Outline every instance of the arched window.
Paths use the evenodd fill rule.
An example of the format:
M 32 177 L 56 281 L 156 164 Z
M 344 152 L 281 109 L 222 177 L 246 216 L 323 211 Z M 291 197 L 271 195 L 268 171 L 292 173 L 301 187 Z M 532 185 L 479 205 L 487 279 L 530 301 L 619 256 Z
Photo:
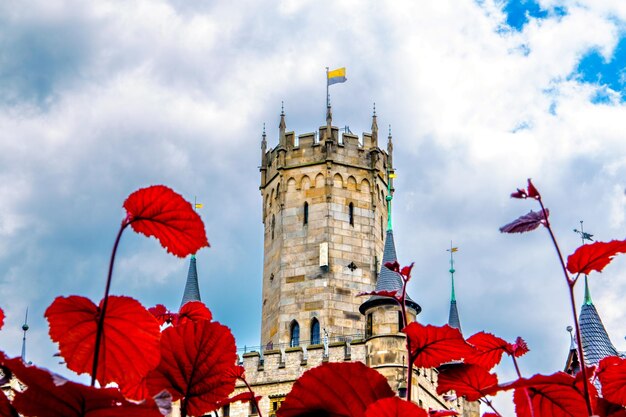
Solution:
M 298 324 L 297 321 L 293 320 L 290 326 L 290 347 L 294 347 L 299 346 L 300 329 Z
M 273 213 L 272 217 L 271 226 L 271 236 L 272 240 L 274 239 L 275 231 L 275 216 Z
M 319 322 L 317 318 L 313 318 L 311 322 L 310 337 L 310 341 L 311 345 L 320 344 L 320 326 Z
M 309 206 L 308 202 L 305 202 L 304 205 L 303 222 L 304 226 L 308 224 Z
M 349 222 L 351 226 L 354 226 L 354 204 L 351 202 L 349 205 Z

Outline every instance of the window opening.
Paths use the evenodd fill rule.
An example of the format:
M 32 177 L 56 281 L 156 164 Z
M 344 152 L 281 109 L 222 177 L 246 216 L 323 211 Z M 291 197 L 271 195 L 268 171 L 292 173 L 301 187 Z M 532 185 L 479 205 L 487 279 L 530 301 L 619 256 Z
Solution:
M 350 225 L 354 226 L 354 204 L 351 202 L 349 205 L 349 221 Z
M 295 347 L 299 346 L 300 331 L 299 324 L 294 320 L 291 325 L 290 334 L 290 347 Z
M 308 202 L 305 202 L 304 205 L 304 209 L 303 224 L 306 225 L 308 224 L 309 206 Z
M 311 322 L 311 344 L 315 345 L 316 344 L 320 344 L 320 326 L 319 322 L 317 318 L 313 318 Z
M 365 335 L 367 339 L 373 335 L 373 330 L 372 326 L 373 322 L 372 317 L 372 313 L 368 313 L 366 319 L 366 324 Z

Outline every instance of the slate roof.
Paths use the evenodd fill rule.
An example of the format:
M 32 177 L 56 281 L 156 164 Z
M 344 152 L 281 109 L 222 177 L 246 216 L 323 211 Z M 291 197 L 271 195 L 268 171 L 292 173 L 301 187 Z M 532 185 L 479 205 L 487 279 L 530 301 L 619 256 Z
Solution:
M 450 327 L 456 328 L 460 331 L 461 331 L 461 327 L 459 315 L 458 313 L 456 300 L 452 300 L 451 299 L 449 316 L 448 323 Z
M 190 301 L 201 301 L 200 293 L 199 289 L 197 269 L 196 264 L 196 259 L 195 255 L 192 255 L 190 261 L 188 273 L 184 291 L 181 303 L 181 307 L 186 303 Z
M 384 265 L 387 263 L 392 263 L 397 261 L 396 249 L 392 230 L 387 230 L 385 240 L 382 264 L 376 283 L 375 291 L 402 291 L 403 283 L 401 275 L 391 270 Z M 390 298 L 373 295 L 359 307 L 359 311 L 364 315 L 366 310 L 373 306 L 389 304 L 396 305 L 396 302 Z M 418 315 L 422 308 L 406 294 L 406 303 L 407 307 L 414 309 Z
M 581 336 L 586 365 L 597 365 L 601 359 L 607 356 L 618 355 L 618 352 L 610 340 L 605 328 L 595 306 L 591 302 L 587 303 L 582 306 L 579 318 L 579 323 L 581 331 Z

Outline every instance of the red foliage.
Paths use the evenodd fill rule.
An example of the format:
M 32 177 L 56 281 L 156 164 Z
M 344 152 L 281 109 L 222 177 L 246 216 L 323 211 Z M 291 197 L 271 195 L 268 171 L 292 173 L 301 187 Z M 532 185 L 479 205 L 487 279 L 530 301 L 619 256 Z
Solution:
M 406 266 L 401 269 L 400 274 L 405 277 L 410 277 L 412 269 L 414 265 L 414 263 L 412 263 L 408 266 Z
M 540 199 L 540 195 L 538 191 L 532 183 L 531 179 L 529 177 L 528 181 L 528 185 L 527 189 L 528 197 L 538 199 Z
M 392 271 L 395 272 L 400 272 L 400 266 L 398 262 L 396 261 L 392 261 L 394 262 L 387 262 L 383 265 Z
M 397 295 L 398 291 L 396 290 L 391 291 L 387 290 L 380 290 L 382 291 L 377 291 L 363 292 L 356 295 L 359 296 L 373 295 L 392 298 L 397 299 Z
M 619 358 L 614 356 L 610 356 L 601 360 L 596 374 L 601 383 L 602 391 L 602 395 L 604 399 L 610 402 L 622 405 L 626 405 L 626 359 Z
M 507 389 L 515 388 L 514 399 L 517 417 L 530 417 L 531 413 L 524 389 L 526 389 L 531 401 L 534 416 L 569 417 L 588 417 L 583 386 L 582 373 L 578 374 L 576 378 L 563 372 L 559 372 L 551 375 L 536 375 L 528 379 L 522 378 L 502 388 Z M 592 384 L 588 384 L 593 404 L 597 395 L 595 388 Z
M 475 347 L 473 354 L 465 359 L 465 363 L 478 365 L 488 370 L 492 368 L 500 362 L 503 353 L 506 352 L 509 345 L 506 341 L 492 334 L 484 332 L 480 332 L 471 336 L 466 341 Z
M 261 400 L 262 396 L 255 396 L 253 392 L 246 391 L 239 394 L 221 401 L 217 403 L 217 408 L 221 408 L 225 405 L 237 402 L 247 403 L 255 399 L 257 403 Z
M 295 383 L 277 413 L 278 417 L 294 417 L 304 415 L 324 415 L 328 417 L 363 417 L 368 406 L 380 399 L 396 396 L 389 386 L 386 379 L 378 372 L 358 362 L 346 362 L 344 363 L 326 363 L 305 372 Z
M 454 390 L 457 396 L 465 396 L 468 401 L 475 401 L 489 394 L 491 388 L 497 385 L 498 381 L 496 375 L 488 372 L 488 370 L 480 366 L 471 364 L 454 364 L 442 367 L 438 376 L 437 393 L 442 394 L 449 391 Z
M 598 398 L 598 399 L 595 411 L 596 415 L 603 417 L 626 417 L 626 409 L 622 405 L 614 404 L 610 402 L 603 398 Z
M 424 326 L 417 322 L 413 322 L 403 329 L 403 332 L 407 334 L 411 349 L 410 354 L 411 363 L 418 367 L 422 367 L 426 368 L 437 367 L 443 364 L 469 357 L 472 353 L 472 347 L 463 338 L 459 330 L 446 325 L 441 327 L 430 325 Z
M 13 404 L 20 414 L 27 416 L 54 417 L 119 417 L 133 416 L 140 417 L 161 417 L 160 411 L 151 398 L 139 404 L 132 403 L 126 400 L 117 388 L 94 388 L 66 380 L 58 376 L 52 375 L 45 370 L 32 366 L 25 366 L 19 358 L 8 360 L 4 363 L 27 388 L 24 392 L 16 392 Z
M 626 240 L 622 241 L 615 240 L 608 242 L 597 242 L 579 247 L 573 254 L 568 257 L 567 264 L 567 268 L 570 273 L 575 274 L 579 273 L 588 274 L 592 271 L 596 271 L 601 272 L 606 265 L 608 265 L 616 254 L 626 252 Z
M 520 337 L 517 337 L 515 343 L 507 345 L 506 349 L 508 354 L 515 357 L 520 357 L 529 352 L 529 349 L 526 342 Z
M 188 322 L 196 322 L 200 320 L 212 320 L 212 314 L 205 304 L 199 301 L 189 301 L 182 306 L 179 311 L 177 319 L 175 323 L 177 325 L 182 325 Z
M 502 417 L 498 415 L 498 414 L 490 412 L 485 412 L 487 413 L 484 413 L 482 417 Z
M 141 233 L 149 237 L 153 236 L 158 239 L 163 247 L 176 256 L 181 257 L 196 253 L 202 247 L 209 246 L 203 222 L 199 216 L 193 209 L 189 202 L 169 188 L 162 185 L 157 185 L 138 190 L 131 194 L 124 203 L 124 207 L 127 211 L 127 221 L 136 233 Z
M 101 385 L 116 381 L 120 386 L 136 384 L 152 369 L 158 365 L 160 359 L 159 346 L 160 333 L 157 321 L 139 302 L 129 297 L 121 296 L 109 296 L 98 363 L 97 378 Z M 50 324 L 49 334 L 53 341 L 58 342 L 61 355 L 66 361 L 68 368 L 78 373 L 92 373 L 92 368 L 97 326 L 101 308 L 96 306 L 91 300 L 80 296 L 71 296 L 67 297 L 57 297 L 44 313 Z
M 201 320 L 196 322 L 188 322 L 182 325 L 167 328 L 162 332 L 161 347 L 161 361 L 156 370 L 150 372 L 146 380 L 148 390 L 152 396 L 164 389 L 171 393 L 173 400 L 181 399 L 181 407 L 188 415 L 203 415 L 216 409 L 219 402 L 227 398 L 234 388 L 235 382 L 234 372 L 231 368 L 235 367 L 236 355 L 235 340 L 228 328 L 216 322 Z
M 5 392 L 0 392 L 0 416 L 5 417 L 19 417 L 17 412 L 11 404 L 8 399 L 4 393 Z
M 3 327 L 5 315 L 2 309 L 0 307 L 0 330 Z
M 544 218 L 543 211 L 535 212 L 531 210 L 528 214 L 522 216 L 508 224 L 501 227 L 500 230 L 503 233 L 522 233 L 531 231 L 535 229 L 540 225 L 546 223 L 546 219 Z M 549 211 L 550 210 L 546 209 L 546 214 L 549 215 Z
M 392 397 L 380 399 L 369 405 L 366 410 L 364 416 L 369 417 L 428 417 L 428 413 L 414 403 L 395 397 Z
M 148 309 L 148 310 L 156 319 L 160 325 L 167 323 L 171 323 L 174 319 L 176 317 L 176 313 L 169 312 L 165 306 L 161 304 L 157 304 L 157 305 Z

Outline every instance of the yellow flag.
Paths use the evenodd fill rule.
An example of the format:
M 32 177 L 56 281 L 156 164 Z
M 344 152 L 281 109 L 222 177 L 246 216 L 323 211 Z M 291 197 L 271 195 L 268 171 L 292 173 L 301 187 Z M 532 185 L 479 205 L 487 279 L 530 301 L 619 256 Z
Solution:
M 450 249 L 446 251 L 456 252 L 458 251 L 458 247 L 453 247 Z
M 195 209 L 198 209 L 203 208 L 203 204 L 201 203 L 195 203 Z
M 393 172 L 389 174 L 389 178 L 396 178 L 396 174 Z

